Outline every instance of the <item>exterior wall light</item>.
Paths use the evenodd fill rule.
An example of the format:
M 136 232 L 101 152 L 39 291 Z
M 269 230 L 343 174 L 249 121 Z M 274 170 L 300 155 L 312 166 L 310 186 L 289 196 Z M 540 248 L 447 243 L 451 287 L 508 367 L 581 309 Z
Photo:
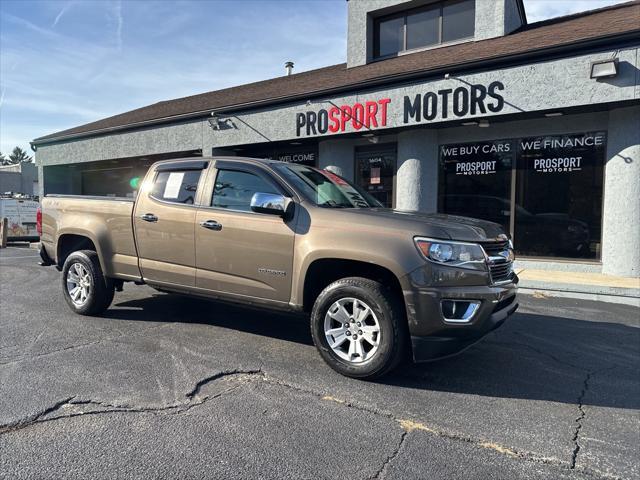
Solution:
M 545 117 L 556 117 L 563 116 L 563 112 L 548 112 L 550 113 L 545 113 Z
M 478 127 L 483 128 L 488 128 L 490 125 L 489 121 L 484 119 L 482 120 L 480 120 L 478 124 Z
M 231 118 L 221 118 L 213 112 L 210 117 L 207 119 L 210 126 L 214 131 L 225 130 L 233 128 L 237 128 L 236 127 Z
M 593 79 L 611 78 L 618 75 L 618 58 L 614 58 L 605 60 L 593 62 L 591 63 L 590 78 Z
M 219 128 L 218 122 L 219 120 L 217 116 L 213 113 L 212 113 L 210 118 L 208 118 L 208 122 L 210 126 L 213 130 L 218 130 Z
M 478 122 L 474 121 L 469 121 L 465 122 L 462 122 L 462 125 L 465 126 L 477 126 L 478 124 Z

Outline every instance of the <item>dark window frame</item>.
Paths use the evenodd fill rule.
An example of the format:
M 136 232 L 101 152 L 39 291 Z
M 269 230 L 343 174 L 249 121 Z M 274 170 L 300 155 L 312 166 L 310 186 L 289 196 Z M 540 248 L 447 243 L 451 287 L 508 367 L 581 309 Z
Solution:
M 460 3 L 467 0 L 444 0 L 442 1 L 374 18 L 373 21 L 373 60 L 382 60 L 395 57 L 410 52 L 414 52 L 467 40 L 475 38 L 475 20 L 473 27 L 473 32 L 472 36 L 462 37 L 454 40 L 443 42 L 443 15 L 444 7 L 451 4 Z M 407 48 L 408 41 L 407 36 L 407 18 L 411 15 L 437 9 L 439 10 L 438 21 L 438 42 L 433 44 L 411 48 Z M 397 52 L 380 56 L 380 23 L 399 18 L 403 18 L 402 37 L 403 48 Z M 476 7 L 475 0 L 474 1 L 474 13 Z

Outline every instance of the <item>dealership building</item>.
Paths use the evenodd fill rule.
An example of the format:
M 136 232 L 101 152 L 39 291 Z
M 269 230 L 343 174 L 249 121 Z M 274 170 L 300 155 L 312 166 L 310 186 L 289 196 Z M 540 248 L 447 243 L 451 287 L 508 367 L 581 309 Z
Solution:
M 348 35 L 346 63 L 301 73 L 284 72 L 282 77 L 158 103 L 33 140 L 42 193 L 134 196 L 137 180 L 154 161 L 168 158 L 226 155 L 274 158 L 327 168 L 360 185 L 387 206 L 397 209 L 456 214 L 488 219 L 502 224 L 512 237 L 521 264 L 541 269 L 592 272 L 639 278 L 640 274 L 640 0 L 536 23 L 528 23 L 522 0 L 349 0 L 348 5 Z

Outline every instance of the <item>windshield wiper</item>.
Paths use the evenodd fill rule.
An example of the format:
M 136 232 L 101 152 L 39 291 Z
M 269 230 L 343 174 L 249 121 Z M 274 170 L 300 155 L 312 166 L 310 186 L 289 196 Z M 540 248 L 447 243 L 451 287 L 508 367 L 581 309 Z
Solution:
M 318 205 L 318 206 L 326 208 L 352 208 L 352 206 L 351 205 L 339 204 L 332 200 L 328 200 L 324 202 Z

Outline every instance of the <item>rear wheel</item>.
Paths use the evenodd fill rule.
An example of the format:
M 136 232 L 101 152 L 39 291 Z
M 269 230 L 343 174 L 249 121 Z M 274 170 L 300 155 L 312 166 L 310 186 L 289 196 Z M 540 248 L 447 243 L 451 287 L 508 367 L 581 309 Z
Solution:
M 82 250 L 71 253 L 65 261 L 62 272 L 62 285 L 64 297 L 67 303 L 74 312 L 83 315 L 96 315 L 105 311 L 112 302 L 114 295 L 114 286 L 113 281 L 104 277 L 97 253 L 90 250 Z
M 369 279 L 357 277 L 349 277 L 332 283 L 322 291 L 316 300 L 311 316 L 311 329 L 314 342 L 322 357 L 333 369 L 346 376 L 369 379 L 379 377 L 389 372 L 401 361 L 404 355 L 407 336 L 404 310 L 397 295 L 378 282 Z

